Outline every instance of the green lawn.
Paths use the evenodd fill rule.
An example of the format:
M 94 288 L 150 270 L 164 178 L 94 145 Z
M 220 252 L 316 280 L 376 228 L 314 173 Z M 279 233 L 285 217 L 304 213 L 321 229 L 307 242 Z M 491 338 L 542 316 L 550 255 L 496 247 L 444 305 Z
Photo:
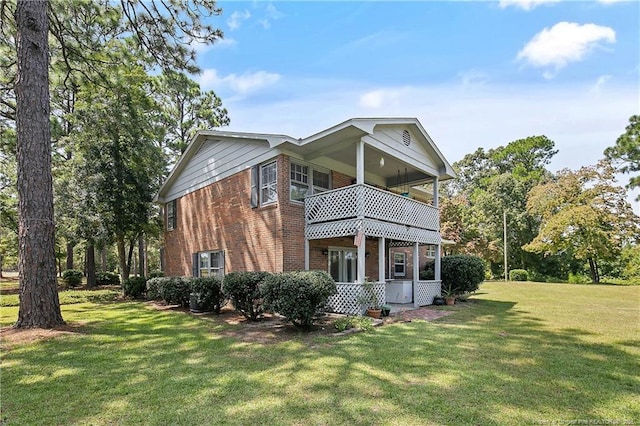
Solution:
M 96 301 L 62 306 L 66 321 L 85 323 L 77 334 L 3 349 L 1 364 L 1 424 L 301 424 L 396 425 L 615 424 L 640 422 L 640 287 L 526 283 L 485 283 L 469 302 L 451 307 L 456 313 L 435 322 L 417 321 L 387 325 L 369 333 L 354 334 L 344 337 L 298 338 L 274 344 L 247 343 L 225 335 L 236 326 L 180 312 L 155 310 L 141 303 Z M 16 307 L 1 307 L 0 324 L 9 325 L 18 316 Z

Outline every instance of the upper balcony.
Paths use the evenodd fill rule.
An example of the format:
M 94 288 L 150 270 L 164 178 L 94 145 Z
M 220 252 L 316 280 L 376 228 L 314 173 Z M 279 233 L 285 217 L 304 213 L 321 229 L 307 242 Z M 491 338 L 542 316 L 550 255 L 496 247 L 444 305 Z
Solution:
M 353 185 L 305 197 L 305 234 L 308 239 L 316 239 L 352 235 L 361 230 L 366 236 L 382 237 L 400 240 L 434 244 L 440 242 L 439 230 L 440 226 L 438 208 L 428 204 L 364 184 Z

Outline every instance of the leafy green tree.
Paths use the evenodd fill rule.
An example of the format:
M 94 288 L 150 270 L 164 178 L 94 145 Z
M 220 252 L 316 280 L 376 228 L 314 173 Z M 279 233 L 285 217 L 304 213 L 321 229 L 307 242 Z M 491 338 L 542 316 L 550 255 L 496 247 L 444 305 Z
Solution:
M 605 157 L 617 164 L 620 172 L 625 173 L 640 172 L 640 115 L 632 115 L 629 120 L 629 124 L 626 128 L 626 132 L 618 137 L 614 146 L 608 148 L 604 151 Z M 631 176 L 627 188 L 636 188 L 640 187 L 640 176 Z M 635 199 L 640 202 L 640 195 Z
M 577 259 L 588 262 L 593 283 L 600 282 L 599 261 L 613 259 L 620 254 L 624 244 L 636 243 L 640 235 L 640 218 L 634 214 L 626 198 L 626 191 L 615 184 L 615 170 L 608 161 L 602 161 L 596 166 L 586 166 L 575 172 L 566 169 L 558 173 L 554 180 L 537 186 L 530 192 L 527 202 L 528 211 L 541 219 L 540 231 L 532 242 L 524 246 L 525 250 L 549 256 L 567 252 Z
M 158 79 L 156 96 L 158 103 L 162 108 L 164 127 L 166 133 L 164 137 L 165 147 L 169 156 L 169 161 L 172 165 L 184 151 L 197 130 L 219 127 L 230 124 L 226 109 L 222 107 L 222 100 L 212 91 L 203 92 L 197 83 L 184 74 L 168 70 L 164 72 Z
M 467 206 L 464 214 L 457 213 L 452 216 L 459 222 L 454 225 L 459 231 L 457 236 L 464 235 L 462 239 L 451 238 L 458 243 L 454 247 L 457 252 L 480 256 L 488 262 L 494 276 L 502 275 L 504 246 L 503 229 L 503 213 L 507 214 L 508 228 L 507 242 L 508 246 L 509 265 L 526 269 L 544 270 L 547 262 L 541 256 L 523 251 L 521 247 L 531 241 L 537 233 L 538 222 L 526 209 L 527 194 L 532 187 L 549 178 L 550 173 L 545 169 L 556 152 L 553 141 L 544 136 L 532 136 L 511 142 L 506 146 L 485 151 L 482 147 L 464 157 L 461 161 L 454 164 L 458 176 L 452 184 L 445 185 L 445 190 L 454 200 L 457 196 L 465 200 Z M 450 231 L 451 220 L 443 216 L 443 234 L 447 239 Z M 440 206 L 449 207 L 445 197 Z M 462 207 L 458 202 L 456 211 Z
M 48 65 L 54 70 L 52 84 L 54 89 L 61 86 L 73 88 L 82 81 L 106 81 L 112 67 L 118 64 L 143 62 L 147 70 L 158 68 L 196 73 L 194 43 L 213 43 L 223 35 L 204 21 L 221 13 L 213 0 L 193 0 L 187 3 L 168 1 L 75 2 L 71 8 L 66 2 L 41 2 L 7 0 L 0 3 L 0 115 L 17 129 L 18 190 L 20 206 L 29 204 L 19 215 L 20 228 L 26 231 L 20 245 L 20 260 L 22 280 L 20 313 L 16 326 L 34 326 L 47 327 L 61 323 L 55 281 L 55 247 L 53 227 L 54 217 L 50 192 L 51 180 L 51 130 L 49 126 L 50 97 Z M 42 241 L 32 246 L 23 242 L 35 242 L 33 235 L 38 235 Z M 38 301 L 38 310 L 32 309 L 29 300 Z M 119 41 L 127 44 L 128 50 L 121 49 Z M 37 128 L 46 123 L 47 129 Z M 32 221 L 43 226 L 33 226 Z M 29 179 L 23 179 L 29 173 Z
M 141 67 L 131 68 L 123 66 L 112 70 L 108 87 L 103 87 L 92 84 L 82 88 L 80 99 L 76 104 L 77 129 L 73 136 L 81 142 L 85 170 L 87 193 L 84 202 L 86 206 L 92 204 L 104 227 L 114 237 L 117 248 L 122 283 L 129 277 L 132 254 L 139 235 L 144 232 L 153 213 L 152 199 L 158 187 L 159 177 L 163 172 L 164 164 L 160 149 L 157 143 L 158 130 L 148 118 L 148 113 L 158 109 L 151 96 L 151 80 Z M 96 227 L 87 223 L 91 230 Z M 95 240 L 87 235 L 89 241 Z

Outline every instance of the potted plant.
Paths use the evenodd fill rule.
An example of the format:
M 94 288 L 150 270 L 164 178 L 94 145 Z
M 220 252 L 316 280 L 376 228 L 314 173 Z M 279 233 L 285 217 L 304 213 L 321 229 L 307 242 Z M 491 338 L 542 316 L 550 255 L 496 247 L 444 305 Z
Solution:
M 374 288 L 374 283 L 365 278 L 365 281 L 362 285 L 362 293 L 358 296 L 357 301 L 360 305 L 367 308 L 366 315 L 375 318 L 380 318 L 382 311 L 379 299 L 377 294 Z
M 445 299 L 446 303 L 446 305 L 453 305 L 455 304 L 455 300 L 458 293 L 458 288 L 453 288 L 449 285 L 450 286 L 444 287 L 442 289 L 442 295 Z
M 382 316 L 384 317 L 388 317 L 390 314 L 391 310 L 391 306 L 387 305 L 382 305 Z

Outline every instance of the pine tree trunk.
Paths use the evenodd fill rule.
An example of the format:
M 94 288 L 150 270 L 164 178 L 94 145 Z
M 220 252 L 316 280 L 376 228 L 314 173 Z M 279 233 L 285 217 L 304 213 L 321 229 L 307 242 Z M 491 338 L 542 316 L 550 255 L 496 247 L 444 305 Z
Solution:
M 17 156 L 18 169 L 17 182 L 19 200 L 18 205 L 19 231 L 19 255 L 18 268 L 20 280 L 20 304 L 16 328 L 40 327 L 49 328 L 64 324 L 60 309 L 57 289 L 51 161 L 51 140 L 49 119 L 50 109 L 48 71 L 48 1 L 17 0 L 16 10 L 18 79 L 15 88 L 16 100 Z
M 145 245 L 144 234 L 141 234 L 138 239 L 138 247 L 139 269 L 139 276 L 143 277 L 147 277 L 146 264 L 146 254 Z
M 127 262 L 127 255 L 125 249 L 125 244 L 123 236 L 117 236 L 116 239 L 118 255 L 118 258 L 120 273 L 121 284 L 122 283 L 129 278 L 129 265 Z
M 74 256 L 73 258 L 74 250 L 74 246 L 72 243 L 68 242 L 66 245 L 66 269 L 74 269 Z
M 95 252 L 95 248 L 93 244 L 88 241 L 86 251 L 86 267 L 87 275 L 86 273 L 87 283 L 87 287 L 92 288 L 96 286 L 96 275 Z
M 100 250 L 101 262 L 101 270 L 104 272 L 106 272 L 108 267 L 107 262 L 107 252 L 106 247 L 104 247 Z

